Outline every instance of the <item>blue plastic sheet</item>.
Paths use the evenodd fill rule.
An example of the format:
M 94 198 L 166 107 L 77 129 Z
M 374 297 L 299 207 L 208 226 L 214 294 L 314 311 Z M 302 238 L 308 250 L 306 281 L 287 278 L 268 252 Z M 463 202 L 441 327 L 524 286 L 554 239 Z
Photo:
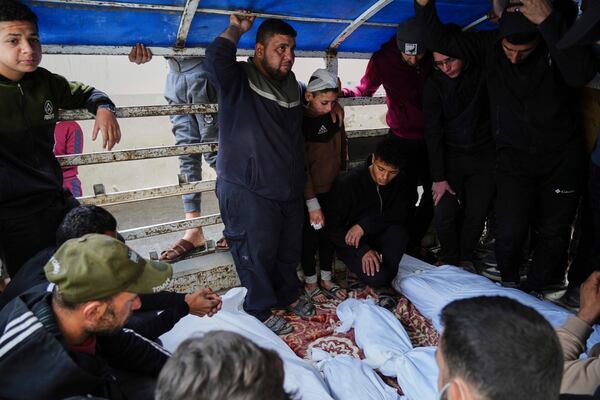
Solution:
M 177 10 L 143 9 L 55 3 L 25 0 L 38 15 L 43 44 L 74 46 L 78 45 L 127 46 L 140 42 L 152 46 L 169 48 L 174 46 L 182 12 Z M 255 12 L 294 17 L 338 19 L 352 21 L 368 9 L 376 0 L 354 0 L 334 1 L 312 0 L 287 1 L 263 0 L 202 0 L 192 23 L 186 43 L 187 47 L 206 47 L 228 24 L 229 16 L 202 12 L 202 9 L 225 10 L 249 9 Z M 297 45 L 298 50 L 325 51 L 342 31 L 347 27 L 348 23 L 333 23 L 289 21 L 298 32 Z M 343 42 L 338 50 L 348 52 L 370 53 L 376 50 L 395 33 L 394 27 L 364 25 L 360 27 Z M 451 22 L 466 25 L 481 16 L 491 8 L 489 0 L 448 0 L 437 2 L 440 18 L 445 22 Z M 395 0 L 373 16 L 368 22 L 395 24 L 413 16 L 413 0 Z M 119 0 L 119 2 L 181 7 L 185 6 L 185 0 Z M 239 48 L 254 48 L 255 29 L 262 20 L 258 18 L 252 31 L 242 37 Z

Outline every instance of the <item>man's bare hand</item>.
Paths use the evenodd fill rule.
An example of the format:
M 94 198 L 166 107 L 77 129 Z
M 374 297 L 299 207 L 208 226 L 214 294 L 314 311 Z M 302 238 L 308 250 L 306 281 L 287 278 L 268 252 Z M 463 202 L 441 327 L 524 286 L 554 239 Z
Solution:
M 600 271 L 596 271 L 591 274 L 585 282 L 581 285 L 580 294 L 580 309 L 577 316 L 591 326 L 600 318 Z
M 242 34 L 250 30 L 252 26 L 256 16 L 248 15 L 252 12 L 245 10 L 239 10 L 230 16 L 230 26 L 236 27 L 240 30 Z
M 203 316 L 207 316 L 211 317 L 221 309 L 222 303 L 220 296 L 209 288 L 203 288 L 198 291 L 185 295 L 185 301 L 188 305 L 190 314 L 202 317 Z
M 362 258 L 362 269 L 364 273 L 368 276 L 373 276 L 380 271 L 381 261 L 382 261 L 378 253 L 374 250 L 369 250 Z
M 360 225 L 356 224 L 350 228 L 347 232 L 345 239 L 346 244 L 353 247 L 358 248 L 360 241 L 360 240 L 364 234 L 364 231 Z
M 322 225 L 320 226 L 324 228 L 325 220 L 323 213 L 321 209 L 316 209 L 318 210 L 311 211 L 309 212 L 309 216 L 310 224 L 313 225 Z
M 337 101 L 332 104 L 332 108 L 330 112 L 331 117 L 333 122 L 338 124 L 338 126 L 342 126 L 344 122 L 345 114 L 343 107 L 342 107 Z
M 107 109 L 98 108 L 96 112 L 96 116 L 92 134 L 92 140 L 96 140 L 99 131 L 103 132 L 102 133 L 103 142 L 102 146 L 104 149 L 111 150 L 115 144 L 119 143 L 121 138 L 121 134 L 119 125 L 113 112 Z
M 553 8 L 549 0 L 521 0 L 522 4 L 509 7 L 506 11 L 514 12 L 518 12 L 522 13 L 525 17 L 533 23 L 537 25 L 541 24 L 552 12 Z
M 454 195 L 456 194 L 452 189 L 448 183 L 447 181 L 441 181 L 437 182 L 433 182 L 432 187 L 432 195 L 434 203 L 434 206 L 437 206 L 439 202 L 446 192 L 450 193 L 450 194 Z
M 151 50 L 143 45 L 139 43 L 133 46 L 128 56 L 130 62 L 140 65 L 151 61 L 153 55 Z

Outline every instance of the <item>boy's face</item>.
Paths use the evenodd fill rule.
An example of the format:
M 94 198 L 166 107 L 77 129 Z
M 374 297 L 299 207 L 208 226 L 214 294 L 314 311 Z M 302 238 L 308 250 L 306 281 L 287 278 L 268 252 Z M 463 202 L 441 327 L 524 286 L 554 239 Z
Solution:
M 380 186 L 385 186 L 391 182 L 400 172 L 400 168 L 396 166 L 386 163 L 375 156 L 373 157 L 372 165 L 370 169 L 372 179 Z
M 331 112 L 333 105 L 336 101 L 338 96 L 336 91 L 332 91 L 328 92 L 320 93 L 315 95 L 311 92 L 306 92 L 305 97 L 307 101 L 307 107 L 313 112 L 317 115 L 323 115 Z
M 41 45 L 37 29 L 34 24 L 28 21 L 6 21 L 0 23 L 0 75 L 14 81 L 18 81 L 28 72 L 32 72 L 36 70 L 41 60 L 42 56 Z

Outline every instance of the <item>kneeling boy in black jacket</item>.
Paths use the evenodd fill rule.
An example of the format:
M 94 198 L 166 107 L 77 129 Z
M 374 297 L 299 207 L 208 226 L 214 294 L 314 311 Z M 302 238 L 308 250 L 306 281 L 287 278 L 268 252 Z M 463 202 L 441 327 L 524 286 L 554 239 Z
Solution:
M 368 159 L 364 167 L 349 172 L 338 177 L 331 192 L 330 202 L 326 208 L 327 231 L 335 244 L 338 257 L 367 285 L 374 288 L 388 285 L 396 275 L 400 261 L 405 251 L 408 239 L 406 229 L 407 208 L 411 200 L 415 200 L 401 168 L 402 162 L 394 141 L 387 138 L 378 144 L 374 154 Z

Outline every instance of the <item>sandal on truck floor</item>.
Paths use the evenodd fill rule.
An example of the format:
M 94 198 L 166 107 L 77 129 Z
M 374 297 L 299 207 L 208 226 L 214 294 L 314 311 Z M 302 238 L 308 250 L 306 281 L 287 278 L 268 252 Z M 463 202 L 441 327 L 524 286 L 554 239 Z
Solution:
M 200 246 L 195 246 L 190 242 L 184 239 L 180 239 L 168 249 L 163 251 L 160 255 L 159 260 L 169 262 L 175 262 L 192 253 L 201 252 L 207 249 L 206 243 Z

